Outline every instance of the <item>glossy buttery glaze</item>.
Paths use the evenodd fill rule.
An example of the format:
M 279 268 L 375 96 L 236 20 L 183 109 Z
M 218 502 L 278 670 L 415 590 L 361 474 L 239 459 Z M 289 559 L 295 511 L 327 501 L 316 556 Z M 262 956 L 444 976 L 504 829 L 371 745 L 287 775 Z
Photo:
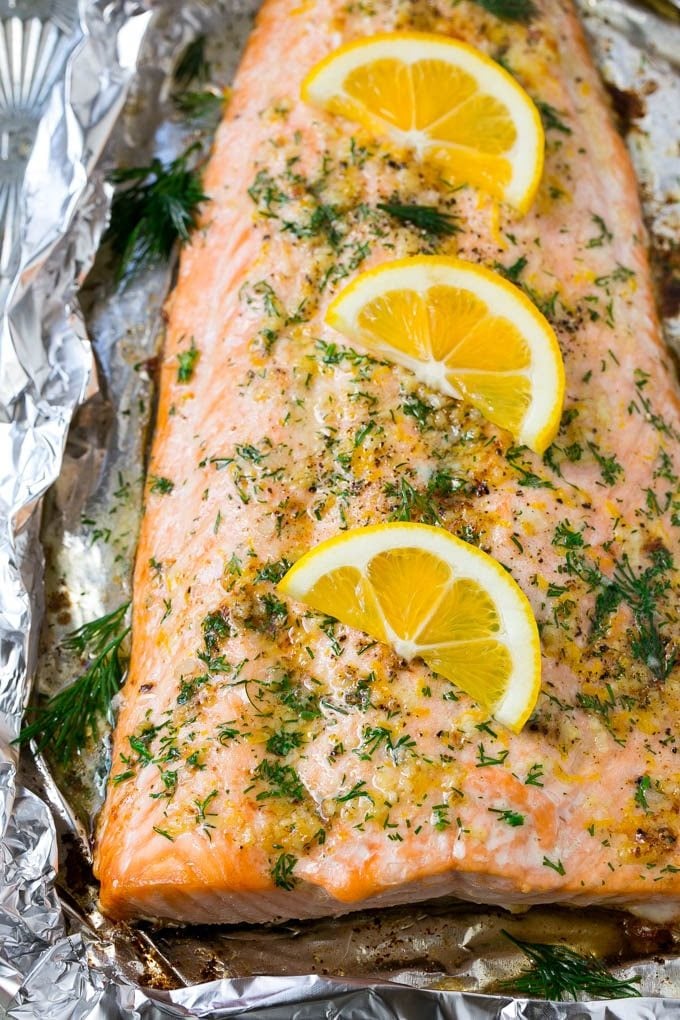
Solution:
M 546 0 L 530 27 L 503 23 L 470 2 L 344 4 L 338 0 L 268 0 L 259 16 L 205 178 L 212 202 L 182 259 L 178 284 L 170 300 L 158 413 L 135 577 L 132 659 L 116 732 L 113 770 L 96 849 L 102 908 L 107 914 L 212 922 L 315 916 L 451 892 L 477 901 L 506 904 L 557 901 L 625 904 L 661 917 L 680 913 L 679 673 L 665 660 L 677 631 L 678 478 L 678 389 L 654 310 L 635 180 L 570 6 Z M 288 562 L 339 530 L 394 519 L 440 523 L 506 564 L 529 597 L 542 630 L 543 688 L 534 716 L 518 737 L 493 724 L 475 703 L 416 662 L 407 666 L 386 647 L 275 595 L 274 583 Z M 350 352 L 322 321 L 327 302 L 354 274 L 389 259 L 434 250 L 509 269 L 554 323 L 563 352 L 568 384 L 562 430 L 543 463 L 472 411 L 417 384 L 408 371 Z M 433 170 L 339 118 L 310 109 L 299 100 L 300 81 L 314 63 L 345 40 L 407 27 L 443 33 L 471 42 L 509 66 L 547 115 L 547 164 L 537 200 L 523 220 L 466 188 L 454 192 Z M 394 198 L 446 208 L 457 218 L 461 232 L 440 242 L 389 218 L 376 204 Z M 627 563 L 635 583 L 617 601 Z

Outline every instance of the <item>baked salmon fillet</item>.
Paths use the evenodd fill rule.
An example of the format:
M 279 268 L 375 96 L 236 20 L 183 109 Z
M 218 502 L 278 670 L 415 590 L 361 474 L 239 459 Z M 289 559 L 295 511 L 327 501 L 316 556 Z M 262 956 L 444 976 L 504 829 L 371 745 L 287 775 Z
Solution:
M 680 917 L 680 674 L 678 663 L 679 406 L 677 381 L 657 321 L 634 175 L 568 0 L 542 0 L 530 25 L 504 23 L 472 2 L 268 0 L 259 14 L 204 179 L 211 202 L 181 261 L 176 288 L 169 301 L 158 410 L 134 580 L 132 653 L 114 739 L 112 771 L 95 849 L 103 912 L 114 918 L 146 917 L 188 922 L 256 922 L 327 915 L 447 894 L 507 906 L 546 902 L 624 906 L 658 919 Z M 276 581 L 305 551 L 346 529 L 397 519 L 440 525 L 505 564 L 531 602 L 542 635 L 542 690 L 529 723 L 517 736 L 496 723 L 469 697 L 423 664 L 276 593 Z M 409 371 L 347 346 L 323 321 L 328 302 L 358 273 L 395 258 L 437 251 L 505 271 L 549 317 L 559 339 L 568 381 L 559 435 L 541 459 L 469 407 L 420 384 Z M 299 98 L 304 74 L 339 44 L 376 33 L 410 28 L 466 40 L 509 67 L 545 115 L 546 164 L 537 198 L 524 218 L 467 187 L 452 188 L 435 169 L 347 120 L 312 108 Z M 396 220 L 378 206 L 393 200 L 445 209 L 461 229 L 443 239 Z

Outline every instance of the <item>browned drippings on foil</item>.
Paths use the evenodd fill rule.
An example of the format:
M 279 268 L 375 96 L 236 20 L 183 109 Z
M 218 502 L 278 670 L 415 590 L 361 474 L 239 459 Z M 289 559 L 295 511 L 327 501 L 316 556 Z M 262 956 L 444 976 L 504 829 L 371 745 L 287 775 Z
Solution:
M 495 993 L 503 982 L 517 976 L 526 965 L 526 960 L 501 933 L 502 928 L 520 940 L 558 942 L 618 967 L 646 958 L 666 956 L 680 952 L 680 928 L 654 925 L 617 911 L 539 906 L 517 915 L 499 908 L 445 899 L 374 911 L 362 911 L 341 917 L 277 925 L 155 926 L 149 923 L 109 923 L 97 910 L 97 884 L 93 881 L 88 849 L 63 827 L 59 833 L 60 851 L 59 889 L 70 931 L 85 930 L 109 948 L 125 977 L 147 987 L 163 990 L 219 979 L 261 975 L 286 976 L 307 974 L 401 981 L 427 988 Z
M 649 253 L 660 315 L 663 320 L 674 318 L 680 314 L 680 238 L 674 242 L 667 238 L 656 237 L 651 230 Z M 630 132 L 639 130 L 639 122 L 647 113 L 646 99 L 656 88 L 655 82 L 646 82 L 641 85 L 640 91 L 618 89 L 613 83 L 607 83 L 607 90 L 610 96 L 615 117 L 621 134 L 626 138 Z M 676 370 L 680 370 L 679 362 L 674 357 Z M 676 11 L 676 15 L 680 19 L 680 11 Z

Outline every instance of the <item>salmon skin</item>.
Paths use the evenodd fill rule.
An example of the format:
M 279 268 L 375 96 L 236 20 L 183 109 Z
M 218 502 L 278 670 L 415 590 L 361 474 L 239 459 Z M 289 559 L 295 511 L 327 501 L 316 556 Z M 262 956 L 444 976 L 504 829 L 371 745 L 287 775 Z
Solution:
M 169 301 L 158 411 L 134 581 L 132 657 L 115 734 L 112 773 L 99 827 L 96 860 L 103 912 L 114 918 L 146 917 L 188 922 L 257 922 L 324 915 L 448 894 L 502 906 L 554 902 L 624 906 L 659 920 L 680 916 L 680 677 L 673 646 L 678 637 L 679 391 L 655 312 L 635 180 L 573 10 L 565 0 L 543 0 L 530 26 L 502 22 L 475 4 L 392 0 L 353 6 L 337 0 L 269 0 L 261 10 L 207 169 L 205 220 L 182 255 L 177 286 Z M 386 646 L 276 594 L 275 582 L 307 549 L 347 528 L 406 519 L 444 526 L 505 564 L 529 597 L 541 629 L 544 680 L 537 708 L 521 735 L 511 735 L 459 690 L 417 661 L 406 664 Z M 560 434 L 543 459 L 513 446 L 510 437 L 471 409 L 422 385 L 406 370 L 350 348 L 322 322 L 329 300 L 356 274 L 391 259 L 423 253 L 455 254 L 490 267 L 503 267 L 551 320 L 560 341 L 568 381 Z M 349 122 L 306 106 L 299 97 L 303 75 L 338 44 L 375 33 L 409 29 L 436 32 L 470 42 L 509 67 L 544 112 L 547 166 L 533 208 L 523 219 L 467 188 L 454 190 L 431 168 Z M 435 206 L 453 216 L 461 231 L 438 239 L 378 208 L 393 200 Z

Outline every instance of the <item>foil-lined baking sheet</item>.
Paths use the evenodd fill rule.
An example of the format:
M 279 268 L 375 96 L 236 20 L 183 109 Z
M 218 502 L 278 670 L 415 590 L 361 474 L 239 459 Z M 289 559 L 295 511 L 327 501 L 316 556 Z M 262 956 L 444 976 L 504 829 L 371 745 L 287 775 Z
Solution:
M 32 675 L 42 693 L 51 693 L 75 677 L 80 666 L 59 645 L 65 633 L 127 601 L 137 530 L 163 302 L 172 278 L 172 266 L 148 270 L 123 286 L 114 283 L 110 252 L 100 244 L 110 198 L 108 169 L 174 157 L 194 141 L 209 146 L 206 125 L 180 117 L 172 101 L 172 75 L 179 55 L 196 35 L 207 35 L 212 88 L 229 85 L 258 0 L 160 0 L 151 11 L 131 0 L 0 0 L 0 294 L 4 307 L 0 328 L 0 941 L 0 1011 L 11 1017 L 86 1018 L 226 1017 L 248 1014 L 267 1020 L 311 1017 L 448 1018 L 668 1017 L 680 1015 L 680 934 L 615 912 L 538 907 L 519 917 L 488 907 L 444 901 L 324 920 L 263 927 L 180 928 L 111 924 L 98 911 L 90 857 L 91 824 L 104 792 L 108 745 L 64 776 L 43 756 L 26 752 L 19 763 L 13 746 Z M 671 0 L 653 0 L 667 16 L 619 0 L 579 0 L 596 58 L 610 87 L 640 178 L 661 305 L 669 339 L 680 347 L 678 296 L 680 25 Z M 559 940 L 613 962 L 617 976 L 639 975 L 642 998 L 608 1003 L 546 1004 L 493 995 L 525 962 L 499 931 L 532 941 Z

